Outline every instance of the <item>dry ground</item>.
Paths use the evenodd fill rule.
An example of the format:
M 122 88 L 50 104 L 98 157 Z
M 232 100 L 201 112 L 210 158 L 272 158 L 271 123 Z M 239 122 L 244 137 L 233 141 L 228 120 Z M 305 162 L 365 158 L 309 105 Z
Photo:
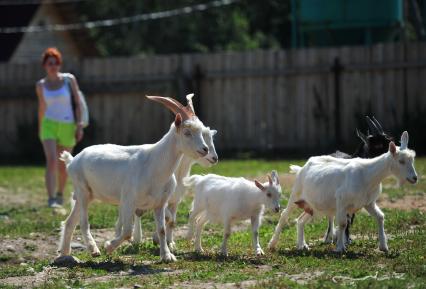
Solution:
M 390 244 L 396 249 L 387 257 L 376 250 L 375 223 L 363 213 L 357 218 L 354 229 L 355 246 L 349 248 L 353 252 L 341 260 L 329 253 L 333 247 L 323 245 L 321 239 L 325 226 L 325 220 L 307 226 L 308 241 L 314 249 L 308 253 L 298 253 L 294 251 L 295 230 L 292 226 L 286 234 L 278 253 L 269 253 L 260 259 L 253 256 L 250 246 L 249 222 L 241 222 L 233 228 L 234 238 L 231 242 L 231 256 L 225 260 L 216 255 L 221 239 L 221 228 L 217 226 L 207 226 L 203 240 L 207 253 L 203 256 L 193 255 L 191 243 L 181 240 L 187 229 L 185 224 L 190 199 L 185 200 L 181 207 L 176 235 L 178 241 L 178 262 L 173 264 L 162 264 L 158 262 L 158 249 L 151 243 L 152 219 L 148 216 L 144 226 L 144 244 L 139 246 L 125 245 L 112 257 L 103 256 L 96 259 L 87 256 L 77 228 L 72 246 L 74 254 L 82 260 L 81 264 L 71 268 L 52 266 L 51 261 L 55 258 L 59 236 L 58 222 L 66 217 L 62 211 L 54 212 L 43 208 L 44 196 L 39 170 L 38 193 L 33 193 L 30 185 L 21 184 L 15 176 L 2 184 L 0 175 L 0 204 L 7 204 L 0 207 L 0 226 L 3 230 L 0 236 L 0 287 L 15 286 L 20 288 L 47 287 L 55 288 L 59 286 L 101 288 L 132 288 L 136 285 L 146 287 L 193 288 L 226 288 L 316 286 L 325 283 L 329 287 L 353 284 L 367 286 L 373 280 L 379 280 L 384 287 L 403 284 L 411 279 L 413 288 L 419 287 L 422 273 L 415 273 L 414 264 L 408 264 L 403 251 L 410 249 L 404 243 L 413 246 L 424 241 L 426 201 L 423 185 L 415 187 L 394 188 L 394 180 L 385 181 L 384 191 L 379 200 L 379 207 L 384 208 L 389 219 L 387 227 Z M 115 209 L 97 203 L 92 210 L 91 223 L 102 227 L 92 229 L 92 233 L 99 246 L 113 236 L 112 226 L 116 216 Z M 16 232 L 13 227 L 20 222 L 33 216 L 43 222 L 52 220 L 53 224 L 45 224 L 34 232 Z M 268 213 L 265 218 L 261 243 L 265 247 L 279 216 Z M 288 195 L 295 176 L 281 173 L 280 179 L 284 189 L 284 196 Z M 249 171 L 246 175 L 264 180 L 267 170 L 262 173 Z M 339 263 L 354 266 L 354 271 L 348 272 Z M 423 259 L 416 262 L 425 267 L 418 272 L 425 272 L 426 264 Z M 369 269 L 360 269 L 369 267 L 378 272 L 377 276 Z M 416 255 L 424 255 L 424 246 Z M 367 233 L 363 233 L 364 227 L 368 222 Z M 237 167 L 235 175 L 241 171 Z M 422 175 L 421 184 L 426 179 Z M 407 235 L 412 239 L 405 241 Z M 398 280 L 407 280 L 402 283 Z

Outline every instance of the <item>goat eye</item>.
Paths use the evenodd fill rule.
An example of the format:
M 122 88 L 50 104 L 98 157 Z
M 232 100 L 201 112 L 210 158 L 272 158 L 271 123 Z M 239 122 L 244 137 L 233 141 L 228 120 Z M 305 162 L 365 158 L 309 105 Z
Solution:
M 405 160 L 399 160 L 399 162 L 402 166 L 403 165 L 405 164 Z
M 191 132 L 189 130 L 185 130 L 184 133 L 185 136 L 190 137 L 191 136 Z
M 270 197 L 272 196 L 271 193 L 267 193 L 267 197 L 271 198 Z

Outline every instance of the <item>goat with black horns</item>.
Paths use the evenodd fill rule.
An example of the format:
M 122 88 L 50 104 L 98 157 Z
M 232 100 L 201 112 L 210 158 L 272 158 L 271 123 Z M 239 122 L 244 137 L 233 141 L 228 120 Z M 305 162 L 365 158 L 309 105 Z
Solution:
M 343 152 L 337 151 L 330 155 L 337 158 L 342 158 L 347 159 L 360 157 L 361 158 L 373 158 L 382 154 L 386 152 L 388 148 L 389 144 L 394 139 L 386 133 L 385 133 L 381 125 L 375 117 L 370 118 L 369 116 L 366 116 L 366 120 L 368 125 L 368 130 L 366 135 L 361 132 L 360 130 L 356 129 L 357 136 L 362 140 L 355 152 L 351 155 L 347 154 Z M 334 222 L 333 218 L 329 218 L 329 222 L 326 234 L 325 233 L 324 241 L 327 243 L 332 243 L 335 235 L 334 231 Z M 354 220 L 355 214 L 346 216 L 348 217 L 348 225 L 345 231 L 345 236 L 348 243 L 351 243 L 350 233 L 349 229 L 352 224 Z

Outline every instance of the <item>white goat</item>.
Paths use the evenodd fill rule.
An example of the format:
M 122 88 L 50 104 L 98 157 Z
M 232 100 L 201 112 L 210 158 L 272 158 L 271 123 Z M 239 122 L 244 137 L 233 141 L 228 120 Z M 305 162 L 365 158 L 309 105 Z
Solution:
M 201 244 L 201 232 L 203 227 L 208 221 L 223 224 L 224 228 L 224 237 L 220 253 L 227 256 L 227 241 L 231 232 L 231 226 L 233 222 L 242 220 L 251 219 L 252 229 L 253 246 L 257 255 L 264 255 L 263 251 L 260 246 L 259 241 L 258 230 L 261 223 L 261 218 L 265 205 L 279 213 L 280 203 L 281 189 L 276 171 L 272 171 L 272 177 L 268 176 L 269 182 L 262 184 L 255 180 L 254 182 L 243 178 L 236 178 L 226 177 L 210 174 L 204 176 L 194 175 L 184 179 L 184 185 L 189 189 L 193 191 L 195 195 L 189 221 L 189 230 L 187 236 L 188 240 L 192 239 L 194 226 L 196 224 L 195 248 L 197 252 L 203 252 Z
M 185 107 L 174 99 L 156 96 L 147 96 L 147 98 L 162 104 L 175 113 L 176 117 L 169 130 L 158 143 L 136 146 L 121 146 L 109 144 L 92 146 L 85 149 L 74 158 L 67 152 L 61 153 L 61 159 L 65 162 L 74 187 L 74 198 L 76 202 L 63 227 L 60 245 L 60 256 L 69 255 L 71 251 L 70 242 L 80 214 L 80 226 L 83 238 L 91 254 L 95 256 L 101 254 L 89 230 L 88 217 L 88 205 L 94 198 L 105 202 L 119 205 L 119 221 L 122 226 L 121 233 L 112 240 L 105 243 L 106 252 L 110 253 L 124 241 L 131 238 L 133 226 L 133 220 L 136 208 L 145 210 L 154 209 L 157 232 L 160 237 L 160 256 L 163 261 L 172 261 L 177 260 L 167 247 L 165 232 L 165 206 L 170 195 L 175 189 L 177 183 L 173 174 L 183 155 L 193 158 L 204 157 L 208 152 L 208 148 L 203 140 L 202 133 L 204 126 L 189 106 Z
M 202 134 L 204 140 L 208 147 L 209 152 L 206 156 L 195 159 L 184 155 L 177 168 L 174 173 L 176 178 L 177 184 L 176 188 L 170 197 L 167 205 L 165 214 L 166 216 L 166 237 L 168 245 L 171 250 L 175 249 L 175 244 L 173 238 L 173 230 L 176 223 L 176 219 L 177 207 L 181 201 L 186 191 L 183 185 L 183 178 L 189 176 L 191 168 L 196 162 L 203 167 L 210 167 L 218 162 L 218 156 L 216 152 L 213 140 L 214 135 L 218 132 L 207 127 L 203 129 Z M 133 243 L 140 243 L 142 240 L 141 216 L 144 211 L 137 209 L 136 214 L 135 225 L 133 233 Z M 194 94 L 189 94 L 186 96 L 188 108 L 189 106 L 193 112 L 195 112 L 192 100 Z M 154 232 L 153 239 L 155 243 L 159 243 L 158 235 Z M 116 226 L 118 230 L 122 227 L 119 223 Z M 119 235 L 119 232 L 115 233 Z
M 405 130 L 401 137 L 401 148 L 397 147 L 393 142 L 389 142 L 389 152 L 372 159 L 364 159 L 360 158 L 350 159 L 341 159 L 328 156 L 311 157 L 303 167 L 295 166 L 290 167 L 292 171 L 297 173 L 296 179 L 287 207 L 282 213 L 278 224 L 269 245 L 270 250 L 275 248 L 283 226 L 287 221 L 290 213 L 298 206 L 306 211 L 297 219 L 298 238 L 297 249 L 309 249 L 304 238 L 304 224 L 311 220 L 313 215 L 324 214 L 330 217 L 336 216 L 338 227 L 336 252 L 346 251 L 345 229 L 347 225 L 347 214 L 351 214 L 363 208 L 367 210 L 369 214 L 375 217 L 378 224 L 379 250 L 388 251 L 387 239 L 384 230 L 384 214 L 377 205 L 376 201 L 382 189 L 381 183 L 383 179 L 391 175 L 395 176 L 403 183 L 406 179 L 411 183 L 417 183 L 417 176 L 414 165 L 415 152 L 408 149 L 408 134 Z
M 218 158 L 213 141 L 213 136 L 218 132 L 215 130 L 210 130 L 208 127 L 203 130 L 203 138 L 207 145 L 210 152 L 205 157 L 194 160 L 190 157 L 184 156 L 180 162 L 174 174 L 175 174 L 177 185 L 175 190 L 170 197 L 166 209 L 166 237 L 170 250 L 175 250 L 175 243 L 173 237 L 173 232 L 176 222 L 176 218 L 177 208 L 186 192 L 186 189 L 183 184 L 183 179 L 189 176 L 191 168 L 196 162 L 203 167 L 210 167 L 218 162 Z M 133 243 L 140 243 L 142 239 L 141 221 L 140 216 L 142 212 L 138 212 L 135 221 L 135 226 L 133 234 Z M 158 244 L 158 235 L 154 232 L 153 240 Z

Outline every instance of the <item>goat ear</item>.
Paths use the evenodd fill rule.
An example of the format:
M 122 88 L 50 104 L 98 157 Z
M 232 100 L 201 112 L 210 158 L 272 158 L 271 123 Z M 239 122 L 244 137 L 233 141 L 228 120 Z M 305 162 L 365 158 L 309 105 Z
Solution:
M 271 173 L 272 178 L 274 182 L 278 185 L 280 184 L 279 181 L 278 174 L 276 170 L 273 170 Z
M 180 126 L 182 122 L 182 117 L 180 113 L 177 113 L 175 117 L 175 119 L 174 123 L 176 127 L 180 127 Z
M 213 136 L 217 134 L 217 130 L 210 130 L 211 136 Z
M 266 189 L 259 181 L 255 180 L 254 182 L 257 187 L 262 191 L 265 191 Z
M 366 144 L 367 144 L 367 138 L 362 132 L 358 130 L 358 129 L 357 127 L 356 132 L 358 137 Z
M 389 144 L 389 151 L 394 157 L 396 154 L 396 147 L 395 143 L 391 141 Z
M 403 150 L 408 148 L 408 146 L 409 136 L 407 130 L 406 132 L 405 130 L 401 136 L 401 144 L 400 149 Z

